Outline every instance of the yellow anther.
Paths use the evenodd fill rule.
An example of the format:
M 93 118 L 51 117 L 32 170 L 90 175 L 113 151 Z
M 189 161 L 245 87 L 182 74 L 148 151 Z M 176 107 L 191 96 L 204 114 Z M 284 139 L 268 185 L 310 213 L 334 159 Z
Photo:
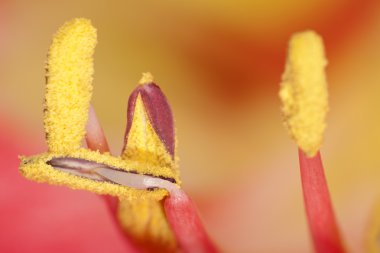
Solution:
M 49 51 L 47 65 L 47 79 L 45 113 L 44 125 L 47 136 L 47 140 L 50 152 L 68 153 L 79 148 L 82 140 L 85 134 L 85 127 L 88 116 L 88 110 L 92 92 L 93 66 L 93 55 L 97 40 L 96 30 L 88 19 L 75 19 L 64 24 L 55 35 Z
M 314 156 L 320 148 L 326 126 L 325 120 L 328 109 L 328 98 L 327 83 L 325 73 L 325 67 L 327 63 L 324 53 L 323 41 L 319 35 L 312 31 L 306 31 L 293 35 L 289 43 L 288 56 L 284 73 L 282 77 L 281 88 L 279 95 L 282 102 L 282 110 L 284 117 L 284 122 L 292 139 L 294 139 L 300 148 L 310 157 Z

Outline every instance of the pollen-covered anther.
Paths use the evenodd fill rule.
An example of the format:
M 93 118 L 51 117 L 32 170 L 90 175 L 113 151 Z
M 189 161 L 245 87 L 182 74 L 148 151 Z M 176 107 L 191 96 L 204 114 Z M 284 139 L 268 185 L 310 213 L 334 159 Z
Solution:
M 324 53 L 323 41 L 319 35 L 312 31 L 308 31 L 294 34 L 290 41 L 288 51 L 288 56 L 284 73 L 282 77 L 281 88 L 279 95 L 282 102 L 282 111 L 284 118 L 284 122 L 291 138 L 295 140 L 299 147 L 310 157 L 314 156 L 320 148 L 326 126 L 325 120 L 328 109 L 328 100 L 327 83 L 325 73 L 325 67 L 327 63 Z
M 68 153 L 81 147 L 81 143 L 85 133 L 85 127 L 87 119 L 89 105 L 92 93 L 93 65 L 93 56 L 97 40 L 96 30 L 88 19 L 78 18 L 65 23 L 58 31 L 53 38 L 53 41 L 49 49 L 47 65 L 47 78 L 45 102 L 45 111 L 44 124 L 47 137 L 48 146 L 50 152 Z

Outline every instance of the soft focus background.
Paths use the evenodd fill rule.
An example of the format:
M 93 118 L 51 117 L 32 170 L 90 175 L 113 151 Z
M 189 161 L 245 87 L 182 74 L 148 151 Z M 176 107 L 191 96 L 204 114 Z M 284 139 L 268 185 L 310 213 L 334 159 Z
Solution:
M 179 145 L 180 165 L 184 187 L 195 200 L 210 235 L 224 252 L 312 252 L 303 207 L 296 147 L 290 140 L 282 126 L 277 92 L 285 60 L 287 41 L 292 33 L 312 28 L 324 37 L 329 64 L 327 69 L 330 88 L 331 109 L 328 119 L 328 126 L 322 151 L 331 193 L 346 243 L 352 252 L 365 252 L 365 241 L 375 205 L 380 199 L 380 112 L 380 2 L 373 0 L 362 1 L 294 0 L 283 1 L 267 0 L 239 0 L 235 1 L 205 0 L 132 1 L 128 0 L 97 1 L 91 0 L 52 1 L 42 0 L 27 1 L 13 0 L 0 5 L 0 252 L 7 252 L 125 252 L 125 248 L 101 199 L 91 193 L 28 182 L 18 174 L 18 154 L 29 155 L 45 151 L 42 110 L 46 53 L 53 34 L 65 21 L 75 17 L 89 17 L 97 28 L 99 42 L 96 50 L 93 104 L 115 154 L 119 154 L 123 140 L 127 99 L 143 72 L 150 71 L 169 99 L 175 115 Z

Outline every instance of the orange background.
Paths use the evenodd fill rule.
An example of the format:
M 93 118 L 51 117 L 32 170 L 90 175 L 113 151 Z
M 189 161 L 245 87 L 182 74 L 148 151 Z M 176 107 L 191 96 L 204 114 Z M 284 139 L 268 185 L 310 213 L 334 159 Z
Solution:
M 150 71 L 167 96 L 174 112 L 179 142 L 180 165 L 184 188 L 192 195 L 198 206 L 209 233 L 224 252 L 312 252 L 303 208 L 296 147 L 290 140 L 282 126 L 277 92 L 285 60 L 287 41 L 292 33 L 308 29 L 314 29 L 323 36 L 329 61 L 328 72 L 331 110 L 328 117 L 328 126 L 322 151 L 331 194 L 345 241 L 351 252 L 363 252 L 366 233 L 371 219 L 373 206 L 379 201 L 380 145 L 380 3 L 374 0 L 360 1 L 243 0 L 233 1 L 202 0 L 132 1 L 94 1 L 88 0 L 54 1 L 23 1 L 18 0 L 1 3 L 0 80 L 0 135 L 6 136 L 6 145 L 16 145 L 10 154 L 0 156 L 2 164 L 18 154 L 30 155 L 45 150 L 42 111 L 46 54 L 53 34 L 62 23 L 74 17 L 90 18 L 98 31 L 98 45 L 96 50 L 93 104 L 115 155 L 120 152 L 124 133 L 127 99 L 143 72 Z M 77 193 L 63 188 L 62 196 L 76 196 L 96 202 L 96 196 L 90 193 Z M 17 198 L 18 194 L 4 184 L 0 187 L 4 199 Z M 17 170 L 17 161 L 13 158 L 12 162 L 1 170 Z M 66 198 L 66 205 L 72 205 L 71 198 Z M 56 189 L 48 185 L 44 190 Z M 24 179 L 18 178 L 21 185 Z

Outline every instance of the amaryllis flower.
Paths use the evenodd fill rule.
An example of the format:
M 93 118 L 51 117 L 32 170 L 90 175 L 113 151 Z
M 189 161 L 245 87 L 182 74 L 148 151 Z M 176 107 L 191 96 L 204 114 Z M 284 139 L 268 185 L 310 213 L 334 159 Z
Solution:
M 179 249 L 188 252 L 217 252 L 215 248 L 206 236 L 195 210 L 186 194 L 180 190 L 180 181 L 177 165 L 175 132 L 171 109 L 165 97 L 149 73 L 144 74 L 139 85 L 129 97 L 124 147 L 120 157 L 112 156 L 109 152 L 108 145 L 90 102 L 92 92 L 93 56 L 96 41 L 96 31 L 87 19 L 75 19 L 62 26 L 55 36 L 49 52 L 47 68 L 47 83 L 45 101 L 45 117 L 44 122 L 49 152 L 31 157 L 23 157 L 20 169 L 24 176 L 35 181 L 68 186 L 74 189 L 84 189 L 100 194 L 107 194 L 106 199 L 117 222 L 126 236 L 135 246 L 130 246 L 132 251 L 167 252 L 175 252 Z M 311 32 L 295 35 L 290 44 L 288 60 L 283 78 L 282 89 L 280 95 L 284 105 L 285 122 L 291 135 L 297 142 L 300 147 L 300 159 L 306 207 L 312 234 L 317 252 L 344 252 L 335 223 L 319 156 L 313 158 L 318 152 L 325 127 L 325 116 L 327 109 L 327 91 L 324 69 L 326 63 L 320 38 Z M 81 147 L 85 135 L 89 150 Z M 113 200 L 110 196 L 119 198 Z
M 376 172 L 374 151 L 377 144 L 376 138 L 370 139 L 372 153 L 366 150 L 368 138 L 378 125 L 366 108 L 376 105 L 377 85 L 367 86 L 376 80 L 376 45 L 378 36 L 372 35 L 371 22 L 361 22 L 372 18 L 371 12 L 361 10 L 377 8 L 361 8 L 361 1 L 354 4 L 330 4 L 336 7 L 325 12 L 326 3 L 318 4 L 316 12 L 302 12 L 309 3 L 296 3 L 302 10 L 284 12 L 277 5 L 269 10 L 281 11 L 280 19 L 259 18 L 257 23 L 250 7 L 245 9 L 251 18 L 248 23 L 261 29 L 252 31 L 252 26 L 230 26 L 228 20 L 211 18 L 202 8 L 166 10 L 176 4 L 168 4 L 163 12 L 139 4 L 139 9 L 127 3 L 113 6 L 113 11 L 102 12 L 101 19 L 116 18 L 101 30 L 114 34 L 102 38 L 103 46 L 107 44 L 106 38 L 121 38 L 115 35 L 129 36 L 129 33 L 114 29 L 117 22 L 133 24 L 142 17 L 129 15 L 143 9 L 148 23 L 137 29 L 151 45 L 156 45 L 156 36 L 167 41 L 152 49 L 143 43 L 125 43 L 128 38 L 122 38 L 108 58 L 115 62 L 124 59 L 132 64 L 124 67 L 130 72 L 141 71 L 141 62 L 146 60 L 148 54 L 172 74 L 169 79 L 180 79 L 180 85 L 174 81 L 176 93 L 165 87 L 169 97 L 176 106 L 182 147 L 192 143 L 193 147 L 181 151 L 184 186 L 193 191 L 214 237 L 229 252 L 277 252 L 304 252 L 309 248 L 304 217 L 301 208 L 297 171 L 291 165 L 295 159 L 281 142 L 283 134 L 279 126 L 275 90 L 283 58 L 285 39 L 291 32 L 308 27 L 317 28 L 326 39 L 330 65 L 333 108 L 329 122 L 328 142 L 323 151 L 335 205 L 346 244 L 355 246 L 352 252 L 362 252 L 365 247 L 359 243 L 368 235 L 361 230 L 370 219 L 367 215 L 377 189 L 374 185 Z M 40 131 L 33 131 L 27 123 L 9 126 L 8 117 L 2 115 L 0 141 L 2 149 L 1 164 L 1 213 L 0 224 L 4 225 L 0 237 L 1 251 L 8 252 L 77 252 L 126 252 L 131 249 L 124 236 L 111 221 L 96 195 L 85 191 L 72 191 L 67 188 L 34 183 L 21 178 L 16 170 L 17 154 L 31 155 L 45 152 Z M 45 28 L 53 29 L 60 13 L 71 12 L 78 3 L 66 4 L 55 8 L 38 6 L 41 16 L 27 2 L 14 13 L 22 12 L 22 19 L 16 18 L 15 32 L 22 27 L 23 39 L 17 48 L 18 36 L 12 37 L 14 44 L 9 50 L 17 52 L 17 59 L 23 59 L 11 73 L 23 73 L 22 78 L 11 81 L 9 87 L 23 87 L 21 94 L 13 93 L 10 99 L 21 106 L 23 114 L 38 115 L 29 112 L 30 101 L 40 102 L 38 86 L 43 87 L 29 73 L 42 77 L 33 67 L 40 68 L 41 59 L 37 59 L 38 64 L 31 64 L 27 57 L 36 60 L 36 55 L 43 55 L 37 48 L 46 46 L 37 39 L 40 31 L 46 37 Z M 95 94 L 100 94 L 99 88 L 108 87 L 101 100 L 105 109 L 116 108 L 123 110 L 118 104 L 125 95 L 116 84 L 129 77 L 117 74 L 107 77 L 110 83 L 96 85 Z M 241 11 L 232 10 L 224 5 L 212 4 L 209 9 L 220 16 L 223 9 L 237 16 L 229 15 L 230 21 L 242 16 Z M 372 219 L 370 240 L 375 249 L 379 223 L 376 217 Z M 142 56 L 138 53 L 127 58 L 127 48 L 132 44 L 148 49 Z M 201 101 L 196 109 L 188 110 L 182 105 L 195 97 Z M 176 53 L 185 54 L 186 63 L 193 61 L 193 65 L 167 64 L 179 58 Z M 106 151 L 99 143 L 91 146 L 94 134 L 87 138 L 88 148 Z M 97 19 L 100 6 L 93 2 L 88 8 Z M 120 122 L 117 110 L 109 110 L 106 115 Z M 256 101 L 247 114 L 243 109 L 248 105 L 240 102 Z M 115 67 L 102 59 L 99 64 Z M 176 40 L 186 40 L 185 47 Z M 36 47 L 35 54 L 25 55 Z M 214 116 L 221 110 L 224 117 Z M 37 85 L 32 91 L 27 84 Z M 56 18 L 46 19 L 46 13 Z M 223 110 L 220 106 L 231 102 Z M 105 58 L 105 53 L 99 53 L 100 58 Z M 336 152 L 331 152 L 338 141 Z M 198 9 L 200 15 L 191 15 Z M 31 43 L 25 48 L 24 40 Z M 41 109 L 33 105 L 32 111 Z M 31 132 L 37 136 L 24 136 Z M 95 124 L 90 124 L 88 129 L 93 129 Z M 271 15 L 276 16 L 276 12 L 268 11 Z M 346 155 L 353 159 L 341 159 Z M 107 203 L 115 203 L 112 197 Z M 174 48 L 174 54 L 169 53 Z
M 74 19 L 61 27 L 54 37 L 49 52 L 47 67 L 47 83 L 45 101 L 45 116 L 44 121 L 48 151 L 39 155 L 21 158 L 20 171 L 25 177 L 35 181 L 67 186 L 74 189 L 81 189 L 108 195 L 106 199 L 123 233 L 137 246 L 131 246 L 134 252 L 177 252 L 179 249 L 184 252 L 216 252 L 215 248 L 206 236 L 194 207 L 187 195 L 181 190 L 176 153 L 176 139 L 171 109 L 165 97 L 158 86 L 154 83 L 151 74 L 145 74 L 140 81 L 140 86 L 131 94 L 128 105 L 125 143 L 121 156 L 116 157 L 109 153 L 108 145 L 90 103 L 92 90 L 93 58 L 94 49 L 97 41 L 95 29 L 87 19 Z M 85 133 L 89 149 L 81 147 Z M 111 195 L 118 199 L 110 199 Z

